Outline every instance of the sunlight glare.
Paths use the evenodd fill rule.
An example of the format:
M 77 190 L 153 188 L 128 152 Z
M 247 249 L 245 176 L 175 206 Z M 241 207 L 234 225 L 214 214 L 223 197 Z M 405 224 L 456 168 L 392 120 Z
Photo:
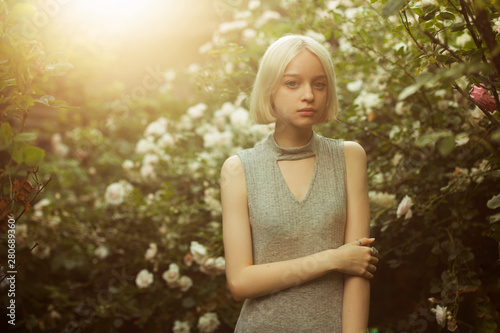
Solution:
M 103 19 L 111 21 L 119 21 L 128 20 L 139 15 L 142 10 L 147 7 L 148 1 L 132 0 L 78 0 L 78 7 L 82 15 L 98 19 Z

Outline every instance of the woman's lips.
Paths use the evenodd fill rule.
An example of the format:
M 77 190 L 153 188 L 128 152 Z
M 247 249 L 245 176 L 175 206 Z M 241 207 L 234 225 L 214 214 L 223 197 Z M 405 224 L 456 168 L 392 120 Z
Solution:
M 300 115 L 305 116 L 313 116 L 316 111 L 314 108 L 303 108 L 297 111 Z

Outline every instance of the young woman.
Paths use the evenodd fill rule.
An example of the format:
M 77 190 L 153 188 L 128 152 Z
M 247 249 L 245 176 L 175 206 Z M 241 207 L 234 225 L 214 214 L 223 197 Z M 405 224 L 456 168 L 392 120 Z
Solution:
M 279 39 L 271 45 L 263 56 L 252 93 L 250 111 L 255 121 L 262 124 L 275 122 L 275 131 L 264 141 L 227 159 L 221 170 L 221 194 L 227 282 L 231 293 L 236 300 L 245 300 L 235 331 L 240 332 L 356 332 L 366 330 L 369 310 L 369 281 L 376 270 L 378 252 L 369 246 L 375 239 L 369 238 L 369 209 L 365 150 L 355 142 L 324 138 L 313 131 L 312 126 L 335 119 L 338 105 L 335 87 L 335 78 L 332 61 L 326 48 L 309 37 L 289 35 Z

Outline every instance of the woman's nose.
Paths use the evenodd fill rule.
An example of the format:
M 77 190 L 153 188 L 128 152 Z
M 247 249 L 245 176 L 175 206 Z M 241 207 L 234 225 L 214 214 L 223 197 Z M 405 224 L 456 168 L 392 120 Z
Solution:
M 306 101 L 310 101 L 314 100 L 314 96 L 312 87 L 308 85 L 304 85 L 304 89 L 302 99 Z

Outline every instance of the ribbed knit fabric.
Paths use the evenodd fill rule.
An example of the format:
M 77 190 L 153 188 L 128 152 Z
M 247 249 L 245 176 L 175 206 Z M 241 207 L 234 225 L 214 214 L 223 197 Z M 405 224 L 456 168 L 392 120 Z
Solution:
M 283 148 L 278 146 L 272 133 L 266 140 L 252 148 L 238 153 L 243 165 L 246 183 L 250 221 L 252 236 L 254 264 L 261 264 L 298 258 L 343 245 L 346 216 L 346 176 L 343 140 L 323 138 L 314 132 L 310 142 L 304 147 Z M 254 333 L 301 332 L 341 332 L 343 288 L 343 274 L 333 272 L 312 281 L 301 283 L 300 278 L 301 272 L 298 268 L 295 272 L 283 272 L 283 280 L 290 279 L 298 284 L 294 287 L 245 301 L 234 332 Z M 307 194 L 301 201 L 297 200 L 286 184 L 277 164 L 277 160 L 290 160 L 306 158 L 315 155 L 314 169 Z M 311 267 L 317 263 L 311 260 Z

